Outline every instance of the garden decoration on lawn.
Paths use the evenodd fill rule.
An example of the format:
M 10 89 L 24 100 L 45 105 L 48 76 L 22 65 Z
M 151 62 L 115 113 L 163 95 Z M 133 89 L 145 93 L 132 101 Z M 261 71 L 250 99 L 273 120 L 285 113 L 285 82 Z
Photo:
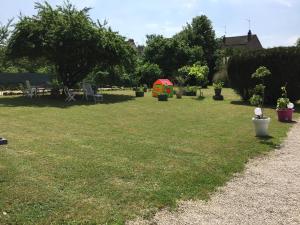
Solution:
M 144 88 L 142 87 L 137 87 L 135 91 L 135 93 L 136 97 L 144 97 Z
M 221 94 L 222 89 L 224 85 L 224 82 L 220 81 L 216 81 L 218 82 L 213 83 L 214 91 L 215 91 L 215 95 L 213 97 L 214 100 L 224 100 L 224 98 Z
M 159 79 L 153 84 L 153 88 L 152 95 L 154 97 L 158 97 L 159 94 L 165 94 L 169 97 L 172 98 L 174 93 L 173 87 L 173 83 L 170 80 L 166 79 Z
M 282 97 L 277 100 L 277 109 L 276 109 L 278 116 L 278 120 L 282 122 L 290 122 L 292 121 L 292 117 L 294 109 L 294 104 L 290 102 L 289 98 L 287 97 L 287 93 L 286 86 L 282 86 L 284 87 L 281 87 L 282 95 Z
M 260 137 L 264 137 L 269 136 L 268 131 L 269 124 L 271 119 L 268 117 L 264 117 L 263 108 L 264 101 L 265 95 L 265 91 L 264 78 L 272 74 L 271 73 L 266 67 L 262 66 L 258 68 L 254 74 L 252 74 L 252 78 L 260 80 L 260 84 L 256 85 L 253 91 L 253 95 L 250 99 L 250 103 L 253 105 L 259 106 L 253 111 L 255 112 L 255 116 L 252 120 L 255 127 L 256 136 Z

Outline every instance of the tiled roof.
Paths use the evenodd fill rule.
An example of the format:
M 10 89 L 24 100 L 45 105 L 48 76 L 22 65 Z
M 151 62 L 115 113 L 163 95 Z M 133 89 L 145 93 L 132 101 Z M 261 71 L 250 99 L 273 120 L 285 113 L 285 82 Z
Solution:
M 263 48 L 257 36 L 258 35 L 251 35 L 249 39 L 249 36 L 247 35 L 243 36 L 227 37 L 224 37 L 223 42 L 223 47 L 228 48 L 239 48 L 244 47 L 252 49 L 259 49 Z

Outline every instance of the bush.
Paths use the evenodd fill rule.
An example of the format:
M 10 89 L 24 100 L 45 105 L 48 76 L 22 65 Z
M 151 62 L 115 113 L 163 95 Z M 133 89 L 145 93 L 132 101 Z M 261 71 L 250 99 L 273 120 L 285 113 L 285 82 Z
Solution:
M 281 91 L 281 87 L 287 84 L 287 88 L 289 95 L 290 101 L 296 101 L 300 99 L 300 91 L 299 93 L 300 85 L 300 49 L 295 47 L 281 47 L 279 48 L 275 48 L 255 51 L 243 52 L 230 58 L 228 65 L 228 73 L 230 84 L 235 91 L 241 96 L 243 100 L 248 100 L 251 96 L 251 91 L 257 84 L 255 80 L 251 79 L 251 75 L 255 72 L 256 68 L 263 66 L 268 67 L 272 74 L 265 79 L 265 102 L 273 105 L 280 96 Z

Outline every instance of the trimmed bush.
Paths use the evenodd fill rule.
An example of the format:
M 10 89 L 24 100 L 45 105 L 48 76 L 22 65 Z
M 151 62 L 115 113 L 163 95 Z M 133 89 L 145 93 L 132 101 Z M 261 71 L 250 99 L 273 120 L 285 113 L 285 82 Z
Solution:
M 292 47 L 281 47 L 279 48 L 265 49 L 263 50 L 243 52 L 230 58 L 228 65 L 228 74 L 231 87 L 241 96 L 243 100 L 248 100 L 251 96 L 251 92 L 257 83 L 251 77 L 252 75 L 258 67 L 263 66 L 269 68 L 272 74 L 264 80 L 266 85 L 265 94 L 265 102 L 273 105 L 280 96 L 281 91 L 281 87 L 287 84 L 287 88 L 290 100 L 294 102 L 300 99 L 300 48 Z

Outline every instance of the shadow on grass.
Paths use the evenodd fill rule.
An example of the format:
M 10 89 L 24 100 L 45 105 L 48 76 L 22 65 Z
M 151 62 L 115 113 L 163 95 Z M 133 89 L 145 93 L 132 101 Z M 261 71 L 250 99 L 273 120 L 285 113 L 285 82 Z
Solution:
M 276 144 L 271 140 L 275 138 L 272 136 L 267 136 L 265 137 L 257 137 L 257 138 L 261 144 L 267 145 L 268 146 L 273 149 L 278 149 L 280 146 Z
M 95 103 L 91 98 L 89 101 L 85 100 L 82 96 L 77 95 L 76 98 L 75 96 L 76 100 L 75 102 L 65 102 L 65 97 L 62 96 L 58 98 L 53 98 L 48 95 L 42 96 L 36 98 L 32 98 L 32 99 L 22 96 L 12 97 L 0 97 L 0 106 L 11 107 L 49 107 L 66 108 L 74 106 L 86 105 L 84 106 L 99 104 L 114 104 L 128 101 L 135 100 L 135 96 L 125 95 L 124 95 L 103 94 L 104 101 L 100 103 Z
M 230 103 L 236 105 L 246 106 L 250 106 L 255 107 L 253 106 L 249 103 L 250 102 L 239 100 L 235 101 L 231 101 Z M 295 106 L 295 111 L 293 112 L 297 113 L 300 113 L 300 103 L 296 103 Z M 264 105 L 264 108 L 267 108 L 276 110 L 276 105 Z

